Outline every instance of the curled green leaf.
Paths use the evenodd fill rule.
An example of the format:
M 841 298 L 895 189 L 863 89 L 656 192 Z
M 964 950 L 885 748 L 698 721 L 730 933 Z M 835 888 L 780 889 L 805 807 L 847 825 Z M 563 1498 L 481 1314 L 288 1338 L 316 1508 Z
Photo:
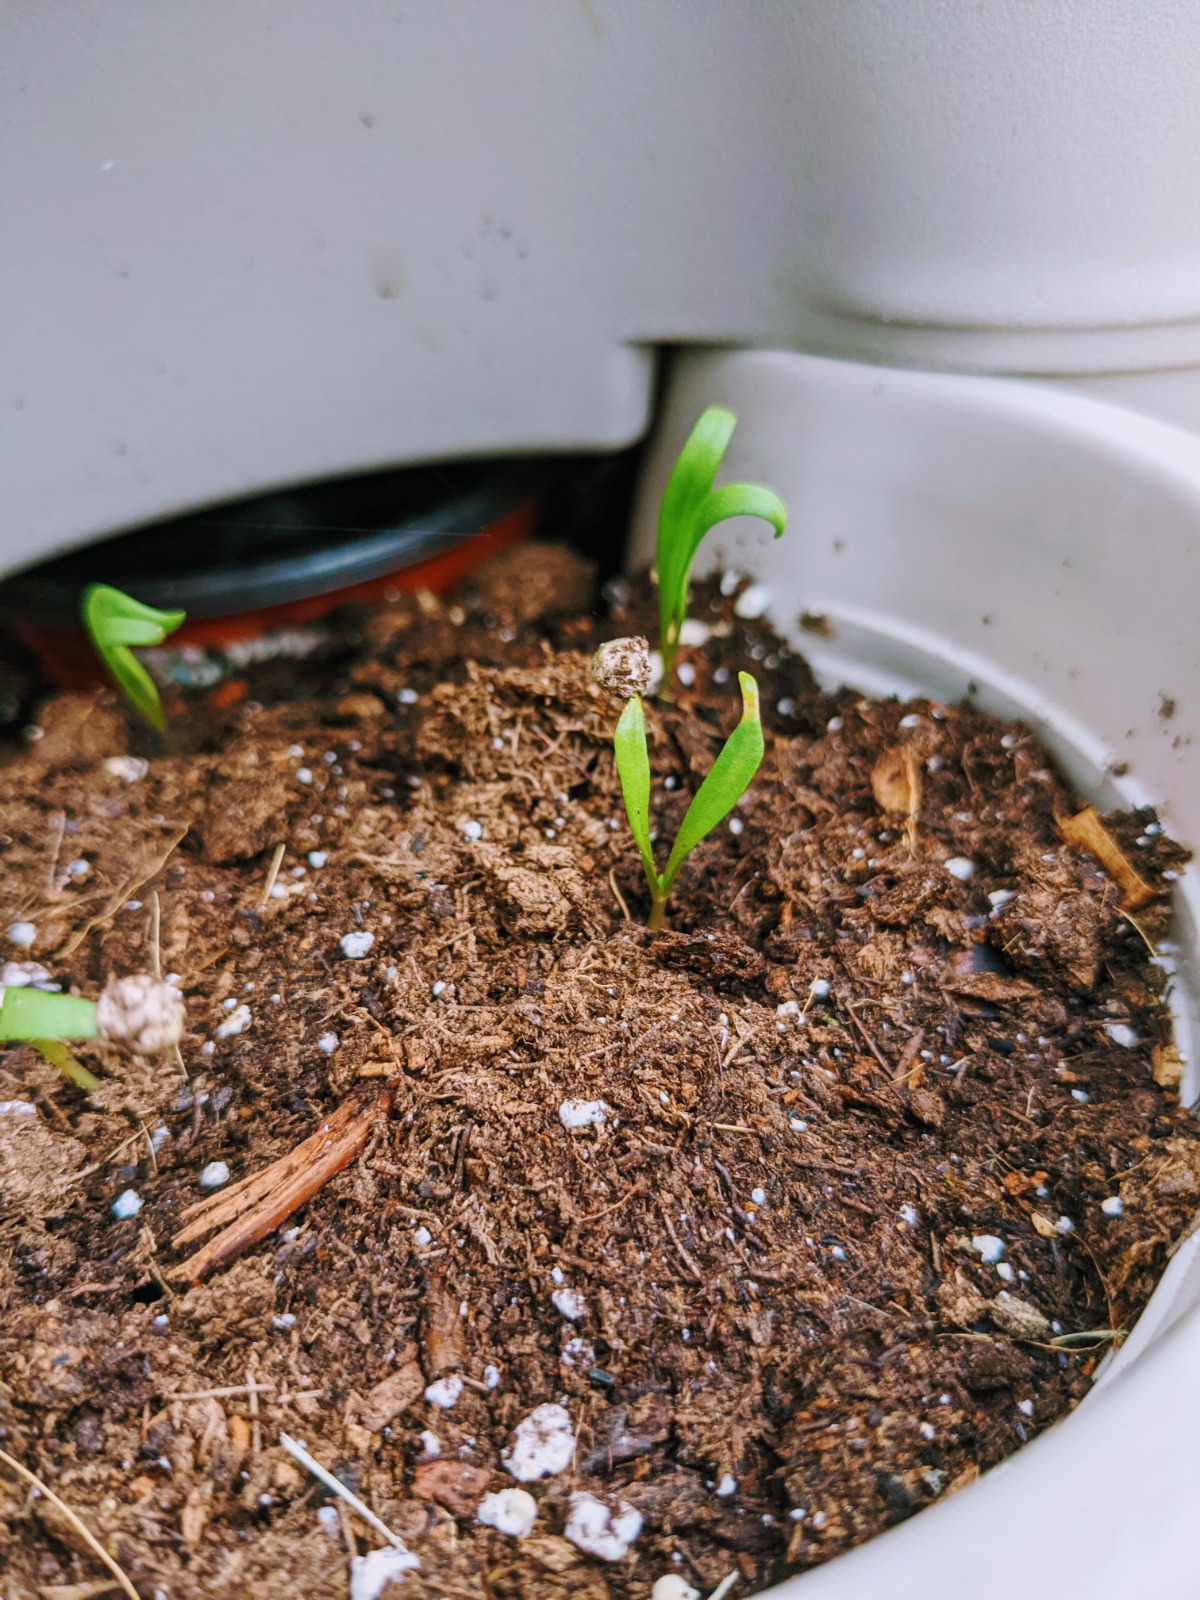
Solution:
M 697 550 L 706 532 L 717 524 L 740 514 L 758 517 L 772 525 L 778 538 L 786 528 L 787 512 L 782 500 L 767 488 L 751 484 L 730 484 L 714 490 L 713 483 L 736 426 L 736 414 L 724 407 L 710 406 L 700 415 L 674 465 L 661 503 L 656 544 L 660 621 L 660 640 L 665 676 L 671 669 L 687 607 L 691 567 Z
M 145 605 L 119 590 L 107 585 L 93 584 L 85 590 L 81 603 L 81 617 L 92 643 L 108 675 L 135 712 L 160 733 L 165 731 L 165 719 L 158 690 L 144 667 L 132 652 L 132 647 L 149 647 L 159 645 L 186 620 L 183 610 L 164 611 Z

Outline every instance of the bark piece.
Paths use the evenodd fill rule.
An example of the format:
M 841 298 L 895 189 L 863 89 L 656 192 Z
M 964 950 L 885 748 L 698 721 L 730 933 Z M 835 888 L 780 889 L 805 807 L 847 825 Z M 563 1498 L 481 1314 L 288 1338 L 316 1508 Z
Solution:
M 415 1361 L 409 1361 L 370 1390 L 359 1412 L 359 1419 L 363 1426 L 372 1432 L 378 1433 L 422 1396 L 425 1386 L 425 1378 Z

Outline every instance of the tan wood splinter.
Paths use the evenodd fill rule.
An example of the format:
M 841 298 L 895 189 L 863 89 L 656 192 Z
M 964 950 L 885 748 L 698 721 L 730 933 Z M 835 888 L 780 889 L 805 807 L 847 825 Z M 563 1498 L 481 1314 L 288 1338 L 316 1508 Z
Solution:
M 323 1121 L 315 1133 L 268 1168 L 188 1208 L 182 1215 L 186 1225 L 172 1238 L 175 1249 L 192 1242 L 218 1227 L 224 1230 L 172 1270 L 172 1276 L 196 1283 L 217 1267 L 224 1265 L 279 1226 L 363 1149 L 378 1115 L 391 1107 L 392 1090 L 385 1088 L 351 1097 Z
M 1159 892 L 1143 880 L 1093 808 L 1088 807 L 1075 815 L 1058 819 L 1058 830 L 1065 842 L 1092 855 L 1121 891 L 1123 911 L 1133 911 L 1159 896 Z

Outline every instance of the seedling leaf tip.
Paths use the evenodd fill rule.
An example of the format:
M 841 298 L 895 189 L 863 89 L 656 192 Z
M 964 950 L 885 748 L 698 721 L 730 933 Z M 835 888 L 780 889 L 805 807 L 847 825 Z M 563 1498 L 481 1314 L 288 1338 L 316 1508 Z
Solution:
M 710 406 L 701 414 L 673 466 L 660 507 L 656 545 L 660 622 L 660 641 L 665 677 L 671 669 L 687 608 L 691 565 L 705 533 L 718 523 L 739 515 L 757 516 L 772 525 L 778 538 L 785 530 L 788 512 L 778 496 L 765 487 L 737 482 L 714 489 L 713 483 L 737 423 L 736 414 L 724 407 Z
M 81 603 L 81 616 L 94 648 L 111 679 L 135 712 L 160 733 L 165 732 L 165 719 L 158 690 L 145 668 L 132 652 L 132 647 L 157 646 L 186 619 L 183 610 L 162 611 L 141 603 L 116 588 L 102 584 L 92 584 L 84 592 Z

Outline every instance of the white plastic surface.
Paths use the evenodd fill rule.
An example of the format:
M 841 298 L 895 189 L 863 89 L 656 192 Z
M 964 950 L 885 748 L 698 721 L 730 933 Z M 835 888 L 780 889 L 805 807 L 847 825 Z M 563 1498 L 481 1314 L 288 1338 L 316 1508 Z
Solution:
M 279 483 L 448 454 L 613 446 L 637 436 L 645 424 L 659 342 L 784 344 L 908 366 L 1077 373 L 1200 364 L 1200 7 L 1183 0 L 357 0 L 9 0 L 0 10 L 0 451 L 5 492 L 0 567 L 26 562 L 101 532 Z
M 708 537 L 702 559 L 749 568 L 773 590 L 772 620 L 798 642 L 823 676 L 871 690 L 959 697 L 975 684 L 979 703 L 1037 726 L 1085 794 L 1104 805 L 1153 801 L 1177 838 L 1200 843 L 1200 442 L 1185 432 L 1106 405 L 1027 383 L 897 372 L 788 354 L 709 352 L 682 357 L 668 386 L 665 413 L 642 485 L 633 558 L 649 558 L 657 500 L 678 446 L 705 403 L 730 404 L 740 419 L 721 477 L 764 481 L 782 494 L 792 514 L 788 534 L 776 543 L 755 523 L 734 523 Z M 1194 1526 L 1200 1495 L 1200 1238 L 1181 1248 L 1131 1337 L 1078 1411 L 975 1485 L 836 1562 L 770 1592 L 803 1600 L 1008 1600 L 1019 1583 L 1049 1595 L 1104 1600 L 1193 1600 L 1200 1591 Z M 1196 879 L 1190 869 L 1178 885 L 1181 978 L 1173 997 L 1178 1036 L 1188 1061 L 1185 1098 L 1197 1095 Z M 800 631 L 803 611 L 826 615 L 833 639 Z

